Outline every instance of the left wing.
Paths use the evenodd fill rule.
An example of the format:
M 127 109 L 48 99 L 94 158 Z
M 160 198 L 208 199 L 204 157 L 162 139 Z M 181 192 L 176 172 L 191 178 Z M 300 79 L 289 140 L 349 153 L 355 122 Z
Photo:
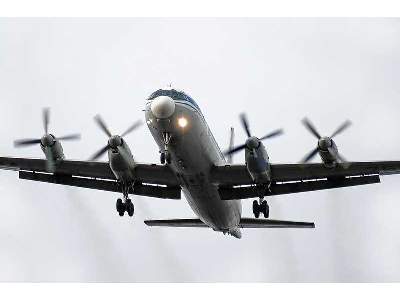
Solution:
M 109 191 L 121 192 L 118 183 L 107 162 L 64 160 L 57 163 L 56 169 L 54 173 L 47 172 L 46 166 L 47 161 L 43 159 L 0 157 L 0 169 L 5 169 L 19 171 L 19 178 L 25 179 L 88 188 Z M 181 190 L 178 182 L 173 172 L 167 166 L 152 164 L 137 164 L 135 167 L 136 184 L 130 193 L 139 195 L 163 198 L 180 199 Z
M 380 175 L 400 174 L 400 161 L 383 161 L 379 162 L 352 162 L 344 164 L 339 164 L 333 168 L 327 168 L 323 163 L 303 164 L 271 164 L 272 183 L 270 190 L 266 192 L 266 196 L 310 191 L 350 186 L 375 183 L 380 182 Z M 252 187 L 253 183 L 245 165 L 228 165 L 215 167 L 211 174 L 211 180 L 215 183 L 221 186 L 220 191 L 221 198 L 226 200 L 250 198 L 258 195 L 257 191 Z

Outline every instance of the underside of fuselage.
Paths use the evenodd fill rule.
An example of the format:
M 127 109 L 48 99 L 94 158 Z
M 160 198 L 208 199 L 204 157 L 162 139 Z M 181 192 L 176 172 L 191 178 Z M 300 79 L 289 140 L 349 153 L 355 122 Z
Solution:
M 148 127 L 161 152 L 165 151 L 165 133 L 170 133 L 170 140 L 168 146 L 168 151 L 171 156 L 171 162 L 169 166 L 176 175 L 180 183 L 185 197 L 194 213 L 206 224 L 214 230 L 229 233 L 237 231 L 241 216 L 241 204 L 239 200 L 227 201 L 221 200 L 218 190 L 218 186 L 210 182 L 210 170 L 215 165 L 225 164 L 225 160 L 200 110 L 195 107 L 192 103 L 180 100 L 171 99 L 175 102 L 168 105 L 174 106 L 166 117 L 158 118 L 153 112 L 159 112 L 154 109 L 153 100 L 149 100 L 146 105 L 145 116 Z

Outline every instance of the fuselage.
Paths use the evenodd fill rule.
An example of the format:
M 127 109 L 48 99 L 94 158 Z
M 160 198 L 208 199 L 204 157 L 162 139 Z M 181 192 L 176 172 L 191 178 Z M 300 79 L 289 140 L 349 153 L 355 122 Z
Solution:
M 196 215 L 206 224 L 215 230 L 240 236 L 239 226 L 242 208 L 239 200 L 224 201 L 219 198 L 218 186 L 210 182 L 210 172 L 213 166 L 225 165 L 226 161 L 199 107 L 188 95 L 175 90 L 159 90 L 152 94 L 146 103 L 145 116 L 148 127 L 161 152 L 164 151 L 165 145 L 164 141 L 166 131 L 171 136 L 168 148 L 171 158 L 171 163 L 167 165 L 173 170 L 179 180 L 184 194 L 190 206 Z M 164 116 L 157 118 L 152 102 L 160 96 L 168 97 L 173 100 L 172 109 Z

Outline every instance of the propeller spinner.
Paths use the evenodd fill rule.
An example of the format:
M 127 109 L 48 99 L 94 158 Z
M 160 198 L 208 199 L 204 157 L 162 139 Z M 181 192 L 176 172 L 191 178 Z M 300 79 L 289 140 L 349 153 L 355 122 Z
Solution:
M 249 149 L 257 149 L 261 141 L 284 134 L 282 129 L 278 129 L 269 133 L 265 135 L 260 138 L 251 135 L 249 124 L 247 117 L 243 112 L 240 116 L 241 124 L 245 131 L 248 138 L 244 144 L 234 147 L 231 148 L 223 153 L 229 157 L 233 154 L 242 150 L 246 148 Z
M 338 152 L 336 145 L 333 140 L 334 137 L 341 133 L 348 128 L 352 124 L 348 119 L 343 123 L 333 132 L 331 136 L 321 136 L 314 125 L 310 121 L 309 119 L 305 118 L 301 121 L 307 129 L 318 139 L 317 147 L 311 151 L 303 158 L 301 162 L 305 163 L 309 161 L 314 158 L 316 154 L 320 153 L 322 160 L 326 163 L 330 164 L 339 161 L 343 163 L 347 162 L 345 158 Z
M 63 141 L 72 140 L 76 140 L 80 139 L 80 134 L 75 134 L 65 135 L 57 138 L 53 135 L 49 133 L 48 132 L 49 125 L 50 119 L 50 112 L 49 108 L 45 108 L 42 113 L 42 117 L 44 130 L 44 134 L 41 138 L 23 139 L 15 140 L 14 143 L 15 147 L 21 147 L 33 145 L 37 144 L 41 144 L 44 147 L 48 147 L 52 146 L 55 142 L 56 140 Z
M 143 124 L 141 120 L 139 120 L 134 123 L 129 127 L 120 135 L 112 135 L 111 131 L 108 128 L 108 127 L 100 115 L 96 115 L 94 119 L 96 123 L 100 128 L 108 137 L 108 141 L 107 145 L 106 145 L 93 154 L 90 159 L 92 160 L 96 160 L 102 156 L 104 154 L 110 149 L 117 149 L 119 145 L 120 146 L 121 146 L 123 142 L 122 138 L 132 132 Z

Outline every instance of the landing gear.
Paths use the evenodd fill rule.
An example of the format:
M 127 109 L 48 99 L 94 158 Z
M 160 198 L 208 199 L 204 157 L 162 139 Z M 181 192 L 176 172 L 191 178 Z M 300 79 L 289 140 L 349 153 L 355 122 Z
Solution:
M 134 205 L 130 199 L 128 198 L 129 192 L 129 187 L 128 189 L 125 185 L 123 188 L 123 194 L 124 200 L 120 199 L 121 198 L 117 199 L 116 205 L 116 209 L 120 217 L 124 216 L 125 211 L 127 212 L 130 217 L 132 217 L 134 213 Z
M 259 204 L 259 201 L 255 200 L 253 202 L 253 213 L 255 217 L 255 218 L 259 218 L 260 214 L 262 213 L 264 216 L 264 218 L 268 218 L 269 216 L 269 206 L 267 203 L 267 201 L 263 200 L 260 199 L 261 202 Z
M 253 203 L 253 213 L 255 217 L 256 218 L 260 218 L 259 217 L 261 213 L 263 214 L 265 218 L 269 218 L 269 206 L 266 200 L 264 200 L 264 196 L 271 192 L 271 184 L 269 183 L 267 184 L 261 184 L 256 186 L 257 191 L 259 196 L 259 200 L 254 200 Z
M 160 155 L 160 162 L 161 164 L 165 164 L 166 160 L 166 157 L 165 152 L 161 152 Z
M 160 153 L 160 160 L 161 164 L 166 164 L 164 163 L 170 164 L 171 162 L 171 155 L 168 148 L 169 148 L 169 146 L 171 138 L 171 134 L 167 132 L 164 132 L 163 135 L 164 146 L 164 150 Z
M 134 206 L 131 200 L 129 199 L 128 198 L 126 204 L 125 202 L 126 208 L 126 210 L 129 216 L 132 217 L 134 213 Z
M 164 150 L 166 152 L 161 152 L 160 155 L 160 163 L 162 164 L 166 164 L 164 163 L 170 164 L 171 162 L 171 155 L 168 151 Z
M 122 217 L 124 215 L 125 211 L 125 205 L 120 198 L 118 198 L 116 203 L 116 207 L 118 214 Z

